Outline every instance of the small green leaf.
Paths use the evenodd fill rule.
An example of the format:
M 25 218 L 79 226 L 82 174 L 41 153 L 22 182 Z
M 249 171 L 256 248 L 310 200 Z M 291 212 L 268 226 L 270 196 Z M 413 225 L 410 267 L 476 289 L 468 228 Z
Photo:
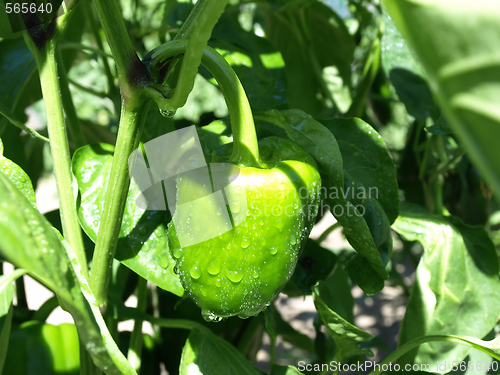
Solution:
M 204 375 L 210 375 L 214 374 L 221 375 L 232 375 L 236 374 L 240 375 L 263 375 L 264 373 L 252 365 L 245 357 L 226 341 L 216 336 L 208 330 L 193 329 L 190 334 L 183 350 L 181 360 L 179 371 L 180 375 L 193 375 L 197 374 Z
M 166 211 L 155 211 L 142 209 L 136 206 L 136 199 L 139 193 L 139 187 L 132 181 L 128 194 L 115 257 L 132 270 L 160 287 L 182 297 L 184 291 L 176 274 L 173 269 L 175 263 L 172 259 L 168 247 L 168 241 L 165 227 Z M 74 153 L 72 163 L 73 173 L 78 183 L 80 195 L 78 202 L 78 214 L 81 225 L 88 236 L 95 242 L 100 224 L 100 216 L 103 208 L 105 188 L 108 182 L 112 162 L 114 147 L 107 144 L 95 144 L 82 147 Z
M 36 198 L 32 183 L 29 177 L 23 170 L 23 169 L 13 162 L 3 156 L 3 144 L 0 138 L 0 173 L 3 173 L 26 197 L 30 201 L 34 208 L 36 208 Z
M 351 287 L 349 279 L 346 273 L 339 264 L 332 275 L 324 281 L 318 284 L 317 290 L 318 290 L 324 303 L 349 323 L 354 323 L 354 317 L 353 313 L 354 305 L 354 300 L 351 293 Z
M 25 273 L 21 268 L 8 275 L 4 275 L 0 276 L 0 373 L 2 373 L 9 345 L 9 341 L 13 310 L 12 304 L 15 290 L 13 283 L 14 281 Z
M 420 336 L 445 334 L 454 335 L 462 335 L 483 338 L 496 324 L 500 311 L 500 282 L 498 256 L 494 246 L 483 227 L 467 226 L 455 217 L 447 217 L 430 214 L 418 206 L 405 205 L 393 227 L 401 235 L 408 240 L 421 242 L 425 250 L 416 271 L 416 279 L 401 328 L 399 346 Z M 445 361 L 449 364 L 454 360 L 463 360 L 470 350 L 466 346 L 434 342 L 424 344 L 402 357 L 401 361 L 407 363 L 432 363 Z
M 325 326 L 329 334 L 334 340 L 336 344 L 337 354 L 337 360 L 340 362 L 347 358 L 348 356 L 358 354 L 373 356 L 370 350 L 366 349 L 360 349 L 358 345 L 363 342 L 371 340 L 373 336 L 356 327 L 343 318 L 329 307 L 323 299 L 321 293 L 321 286 L 322 282 L 319 282 L 319 285 L 314 287 L 313 294 L 313 299 L 321 321 Z
M 426 81 L 421 76 L 407 70 L 398 68 L 393 68 L 389 74 L 389 77 L 398 95 L 399 99 L 405 106 L 408 113 L 412 116 L 419 120 L 424 120 L 429 117 L 434 117 L 439 112 L 439 108 L 436 106 L 429 87 Z
M 303 251 L 297 263 L 297 265 L 291 279 L 286 285 L 282 292 L 289 296 L 310 295 L 312 292 L 312 288 L 319 280 L 323 280 L 329 276 L 337 263 L 337 256 L 331 251 L 320 246 L 316 241 L 309 239 L 306 243 Z

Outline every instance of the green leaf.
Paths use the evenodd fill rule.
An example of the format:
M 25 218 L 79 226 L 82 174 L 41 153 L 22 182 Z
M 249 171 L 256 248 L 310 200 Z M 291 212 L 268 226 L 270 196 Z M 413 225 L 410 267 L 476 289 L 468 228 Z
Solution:
M 177 275 L 173 272 L 175 263 L 172 259 L 168 247 L 167 231 L 165 227 L 166 211 L 145 210 L 136 206 L 136 200 L 140 188 L 132 181 L 128 194 L 115 257 L 136 273 L 160 287 L 182 297 L 184 291 Z M 100 216 L 103 209 L 105 188 L 108 182 L 112 162 L 114 147 L 107 144 L 86 145 L 74 153 L 72 163 L 73 173 L 77 181 L 80 194 L 77 204 L 80 223 L 87 235 L 95 242 L 100 224 Z
M 248 374 L 263 375 L 263 372 L 254 367 L 245 357 L 226 341 L 216 336 L 208 330 L 193 329 L 190 334 L 183 350 L 181 360 L 179 371 L 180 375 L 192 375 L 199 374 L 210 375 L 214 374 L 221 375 L 230 375 L 239 374 L 244 375 Z
M 238 76 L 244 88 L 253 111 L 263 111 L 273 109 L 282 109 L 287 108 L 285 85 L 284 61 L 281 55 L 267 39 L 258 36 L 251 32 L 245 31 L 225 12 L 214 29 L 209 45 L 217 50 L 230 64 Z M 201 73 L 207 78 L 211 75 L 204 68 Z
M 303 251 L 297 263 L 297 265 L 291 279 L 286 285 L 282 292 L 289 296 L 310 295 L 312 292 L 312 288 L 319 280 L 323 280 L 329 276 L 337 263 L 337 257 L 333 252 L 322 247 L 314 240 L 309 239 L 306 243 Z
M 313 297 L 314 303 L 322 323 L 324 324 L 329 334 L 334 340 L 336 344 L 337 354 L 337 361 L 341 362 L 349 356 L 352 355 L 359 354 L 373 356 L 370 350 L 366 349 L 360 349 L 358 345 L 363 342 L 371 340 L 373 336 L 367 333 L 350 323 L 329 307 L 323 299 L 321 286 L 323 282 L 319 282 L 318 286 L 315 286 L 313 290 Z
M 295 366 L 288 365 L 290 366 L 282 366 L 275 364 L 274 363 L 271 370 L 270 375 L 301 375 L 304 373 L 300 372 Z
M 283 340 L 288 342 L 296 347 L 303 349 L 311 353 L 314 345 L 312 340 L 307 336 L 295 330 L 289 323 L 284 320 L 279 312 L 273 304 L 269 308 L 264 311 L 265 319 L 265 327 L 267 332 L 273 340 L 280 336 L 281 336 Z
M 405 205 L 393 227 L 398 233 L 408 240 L 421 242 L 425 250 L 417 268 L 415 281 L 401 328 L 399 346 L 420 336 L 445 334 L 470 336 L 481 338 L 490 332 L 497 322 L 500 311 L 500 282 L 498 256 L 493 244 L 482 226 L 467 226 L 455 217 L 447 217 L 430 214 L 418 206 Z M 431 363 L 446 361 L 450 365 L 452 360 L 462 360 L 470 351 L 469 347 L 440 343 L 426 343 L 402 357 L 402 362 L 411 363 L 414 358 L 416 363 Z
M 3 82 L 0 86 L 0 102 L 8 109 L 12 111 L 15 105 L 18 100 L 18 96 L 26 86 L 30 78 L 35 71 L 36 64 L 32 54 L 26 46 L 22 37 L 17 39 L 5 40 L 0 41 L 0 49 L 2 52 L 0 55 L 0 82 Z
M 293 1 L 281 6 L 275 4 L 262 6 L 266 17 L 266 36 L 281 53 L 286 64 L 285 69 L 287 77 L 287 98 L 291 108 L 297 108 L 315 114 L 328 107 L 334 106 L 338 103 L 330 103 L 331 99 L 336 102 L 343 94 L 343 88 L 351 87 L 351 64 L 354 58 L 354 41 L 343 22 L 338 15 L 325 5 L 317 1 Z M 328 70 L 333 70 L 339 73 L 337 78 L 341 83 L 338 92 L 331 92 L 328 83 L 324 81 L 324 77 L 329 75 Z
M 319 283 L 316 289 L 318 290 L 322 299 L 328 307 L 329 307 L 349 323 L 354 323 L 354 317 L 353 313 L 354 305 L 354 300 L 351 293 L 351 287 L 349 279 L 346 273 L 339 264 L 332 275 L 324 281 Z
M 9 339 L 11 328 L 13 309 L 12 305 L 15 289 L 13 283 L 16 279 L 22 276 L 26 271 L 19 269 L 8 275 L 4 275 L 0 276 L 0 373 L 2 373 L 9 345 Z
M 424 79 L 419 75 L 405 69 L 395 68 L 389 72 L 389 77 L 398 95 L 399 99 L 405 106 L 408 113 L 409 114 L 419 120 L 424 120 L 429 117 L 434 117 L 439 112 L 439 108 L 436 106 L 429 87 Z
M 75 324 L 61 324 L 57 326 L 31 321 L 24 323 L 19 327 L 13 329 L 10 336 L 9 348 L 5 366 L 11 374 L 22 375 L 54 374 L 75 375 L 80 374 L 79 340 Z
M 383 0 L 388 11 L 400 31 L 418 58 L 428 77 L 430 86 L 454 132 L 463 143 L 470 157 L 498 197 L 500 193 L 500 150 L 496 141 L 500 138 L 500 113 L 497 99 L 500 95 L 500 59 L 498 53 L 500 46 L 500 34 L 498 26 L 498 20 L 500 16 L 500 3 L 487 0 L 480 0 L 473 2 L 461 2 L 459 7 L 453 0 L 437 0 L 432 2 L 421 0 Z
M 383 68 L 388 74 L 395 68 L 405 69 L 419 76 L 423 76 L 423 72 L 419 63 L 413 56 L 406 41 L 396 27 L 391 17 L 387 12 L 385 8 L 383 8 L 382 16 L 383 14 L 384 32 L 381 41 L 382 52 L 381 59 Z
M 399 207 L 398 186 L 396 176 L 396 167 L 381 136 L 368 124 L 357 118 L 333 118 L 331 119 L 321 119 L 320 122 L 330 130 L 336 138 L 343 158 L 344 180 L 344 193 L 351 202 L 363 204 L 363 200 L 376 200 L 382 209 L 391 224 L 395 221 L 399 213 Z
M 337 119 L 323 120 L 327 126 L 323 125 L 304 112 L 296 110 L 268 111 L 255 117 L 270 122 L 286 130 L 289 138 L 297 143 L 314 157 L 318 165 L 326 192 L 325 200 L 331 211 L 344 228 L 344 233 L 349 242 L 358 253 L 348 267 L 349 274 L 367 294 L 375 294 L 384 287 L 384 280 L 389 277 L 384 265 L 388 260 L 392 250 L 389 217 L 394 220 L 397 215 L 399 202 L 395 167 L 380 136 L 369 125 L 358 119 Z M 361 210 L 354 205 L 361 205 L 365 213 L 364 217 Z M 370 197 L 372 191 L 376 191 L 377 197 Z M 341 150 L 347 154 L 344 160 Z M 373 166 L 369 170 L 365 165 Z
M 23 169 L 13 162 L 3 156 L 3 144 L 0 138 L 0 173 L 2 173 L 23 193 L 26 198 L 30 201 L 34 208 L 36 208 L 36 198 L 32 183 L 29 177 L 23 170 Z
M 0 255 L 16 266 L 25 269 L 33 277 L 55 292 L 64 308 L 70 312 L 78 328 L 81 340 L 85 343 L 94 363 L 101 369 L 107 368 L 107 374 L 136 374 L 117 347 L 108 330 L 91 292 L 88 283 L 82 275 L 76 257 L 68 245 L 60 240 L 61 236 L 31 204 L 27 199 L 4 175 L 0 173 L 0 237 Z

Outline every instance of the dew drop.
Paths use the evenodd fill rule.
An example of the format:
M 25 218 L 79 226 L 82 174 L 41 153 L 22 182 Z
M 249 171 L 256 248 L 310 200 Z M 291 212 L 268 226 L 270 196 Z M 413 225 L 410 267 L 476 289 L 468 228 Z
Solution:
M 271 247 L 270 249 L 270 253 L 273 255 L 275 255 L 277 252 L 278 251 L 277 247 Z
M 94 220 L 93 223 L 94 227 L 98 227 L 99 223 L 98 220 Z
M 168 256 L 167 258 L 166 254 L 162 254 L 158 262 L 161 268 L 166 269 L 168 267 L 169 263 Z
M 169 118 L 173 117 L 176 113 L 176 111 L 171 111 L 160 109 L 160 114 L 164 117 Z
M 200 278 L 201 276 L 201 272 L 198 266 L 196 265 L 190 270 L 190 274 L 192 278 L 196 280 Z
M 218 278 L 215 283 L 215 284 L 217 287 L 221 287 L 222 286 L 222 282 L 220 278 Z
M 293 245 L 297 243 L 297 239 L 295 235 L 293 234 L 292 234 L 290 239 L 290 243 Z
M 252 276 L 255 280 L 256 279 L 259 277 L 260 273 L 256 270 L 254 270 L 252 274 Z
M 241 243 L 241 247 L 244 248 L 248 248 L 250 243 L 249 239 L 245 237 L 243 237 L 243 239 Z
M 180 258 L 182 254 L 180 248 L 174 248 L 173 251 L 173 256 L 176 258 Z
M 210 310 L 202 309 L 202 316 L 205 321 L 210 322 L 220 322 L 222 319 L 223 318 L 218 316 Z
M 215 276 L 219 274 L 221 269 L 219 260 L 215 259 L 215 260 L 211 262 L 209 266 L 207 268 L 208 273 Z
M 235 270 L 233 271 L 229 271 L 227 272 L 227 276 L 229 280 L 235 283 L 239 283 L 242 279 L 243 277 L 243 273 L 240 271 Z

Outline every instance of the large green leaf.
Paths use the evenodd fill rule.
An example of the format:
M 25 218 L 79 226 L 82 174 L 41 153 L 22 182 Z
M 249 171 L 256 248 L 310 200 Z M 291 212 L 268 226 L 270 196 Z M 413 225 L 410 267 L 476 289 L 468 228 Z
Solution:
M 290 107 L 302 109 L 310 113 L 316 114 L 327 107 L 338 105 L 339 99 L 351 85 L 351 64 L 354 58 L 354 41 L 340 17 L 325 5 L 318 1 L 299 1 L 279 2 L 286 4 L 282 6 L 275 4 L 260 4 L 265 11 L 265 22 L 266 36 L 282 54 L 286 64 L 285 68 L 287 77 L 287 96 Z M 336 90 L 331 90 L 332 72 L 336 72 L 335 77 L 339 83 Z
M 383 0 L 388 12 L 418 58 L 428 77 L 431 88 L 454 131 L 463 143 L 473 162 L 484 175 L 485 180 L 490 184 L 497 196 L 500 196 L 500 149 L 497 144 L 500 134 L 500 113 L 498 103 L 500 95 L 500 27 L 498 21 L 500 17 L 500 2 L 486 0 L 471 1 L 437 0 Z
M 271 44 L 267 39 L 258 36 L 251 32 L 244 31 L 226 12 L 221 18 L 213 30 L 209 45 L 218 50 L 230 64 L 240 79 L 253 111 L 263 111 L 271 109 L 285 109 L 287 105 L 285 94 L 285 81 L 284 62 L 280 53 Z M 202 70 L 203 74 L 207 77 L 207 70 Z
M 392 227 L 407 240 L 421 242 L 424 248 L 424 253 L 417 268 L 415 281 L 400 332 L 400 345 L 418 337 L 429 335 L 449 334 L 482 338 L 496 325 L 500 311 L 500 281 L 498 256 L 493 244 L 482 227 L 465 226 L 458 218 L 433 215 L 417 206 L 403 206 L 400 216 Z M 432 363 L 445 361 L 449 364 L 454 360 L 462 360 L 469 352 L 469 347 L 438 343 L 426 343 L 401 358 L 402 362 Z
M 0 255 L 16 266 L 24 269 L 34 277 L 55 292 L 64 308 L 71 313 L 79 331 L 80 337 L 93 359 L 94 363 L 109 374 L 136 374 L 117 347 L 108 330 L 86 280 L 82 275 L 77 259 L 67 244 L 63 244 L 59 233 L 55 231 L 45 218 L 34 208 L 31 202 L 0 172 L 0 235 Z
M 144 278 L 152 282 L 162 288 L 182 297 L 184 291 L 177 276 L 174 272 L 174 263 L 169 252 L 165 222 L 166 211 L 145 210 L 137 207 L 136 200 L 140 188 L 132 181 L 128 195 L 115 257 L 128 267 Z M 109 178 L 113 155 L 114 147 L 107 144 L 96 144 L 83 147 L 77 150 L 73 156 L 72 165 L 73 173 L 78 183 L 80 195 L 78 201 L 78 215 L 82 227 L 89 237 L 95 242 L 100 224 L 100 217 L 104 202 L 104 195 Z
M 13 308 L 12 304 L 15 290 L 13 283 L 13 281 L 21 276 L 26 272 L 23 270 L 15 270 L 14 272 L 8 275 L 4 275 L 0 276 L 0 373 L 2 373 L 9 345 L 9 338 L 11 327 Z
M 221 375 L 231 375 L 238 374 L 245 375 L 249 374 L 258 375 L 263 375 L 263 372 L 254 367 L 240 352 L 226 341 L 216 336 L 208 330 L 193 329 L 190 334 L 183 350 L 179 372 L 180 375 L 210 375 L 214 374 Z
M 382 140 L 375 130 L 361 120 L 353 119 L 338 119 L 324 120 L 328 127 L 320 123 L 304 112 L 297 110 L 267 111 L 256 118 L 270 122 L 284 129 L 289 137 L 313 156 L 318 164 L 323 181 L 323 185 L 326 189 L 324 198 L 331 211 L 344 228 L 344 233 L 349 242 L 358 253 L 349 265 L 348 271 L 359 286 L 368 294 L 375 294 L 384 287 L 384 280 L 389 277 L 385 267 L 392 250 L 392 240 L 390 236 L 390 217 L 393 221 L 398 213 L 397 185 L 395 177 L 395 167 Z M 367 162 L 372 168 L 366 167 Z

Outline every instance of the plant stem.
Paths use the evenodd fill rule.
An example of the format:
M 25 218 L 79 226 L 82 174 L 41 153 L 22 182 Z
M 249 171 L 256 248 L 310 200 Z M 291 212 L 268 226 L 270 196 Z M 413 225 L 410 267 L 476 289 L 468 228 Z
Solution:
M 381 59 L 381 39 L 384 32 L 384 27 L 382 22 L 379 26 L 378 34 L 373 41 L 364 68 L 362 75 L 362 80 L 353 98 L 352 104 L 346 114 L 347 117 L 360 117 L 363 111 L 368 93 L 377 75 Z
M 27 309 L 28 307 L 26 295 L 26 291 L 25 287 L 24 278 L 22 277 L 18 277 L 15 282 L 16 286 L 17 306 L 22 307 Z
M 130 100 L 134 95 L 134 86 L 146 80 L 145 74 L 147 74 L 140 61 L 134 49 L 126 28 L 119 5 L 117 0 L 93 0 L 97 14 L 105 33 L 108 43 L 117 66 L 119 81 L 121 89 L 122 98 L 126 101 Z
M 102 61 L 104 68 L 105 73 L 108 81 L 108 89 L 109 95 L 113 100 L 113 102 L 115 109 L 117 115 L 120 111 L 120 104 L 118 100 L 114 100 L 119 96 L 119 94 L 115 85 L 114 78 L 108 61 L 106 57 L 108 54 L 102 56 Z M 104 53 L 104 46 L 99 32 L 99 28 L 90 2 L 84 1 L 83 7 L 86 17 L 90 24 L 94 38 L 98 47 L 98 50 L 102 50 Z M 112 54 L 110 57 L 113 58 Z
M 64 111 L 65 112 L 68 125 L 69 133 L 76 149 L 83 146 L 87 143 L 80 124 L 72 98 L 71 93 L 69 89 L 69 83 L 66 69 L 62 58 L 59 51 L 57 54 L 57 61 L 59 65 L 59 71 L 61 83 L 61 93 Z
M 319 245 L 320 244 L 328 237 L 328 235 L 336 229 L 340 227 L 342 225 L 338 222 L 336 222 L 324 231 L 316 241 Z
M 73 194 L 70 153 L 64 120 L 61 93 L 56 55 L 56 41 L 48 40 L 42 49 L 37 46 L 28 34 L 24 33 L 26 43 L 33 54 L 39 71 L 41 85 L 46 111 L 51 153 L 53 158 L 60 208 L 61 218 L 64 236 L 72 248 L 82 268 L 83 275 L 88 275 L 87 261 L 83 245 L 82 235 L 75 204 L 75 198 Z
M 108 96 L 107 94 L 103 92 L 99 92 L 91 88 L 84 86 L 77 82 L 73 80 L 68 78 L 68 82 L 80 90 L 89 94 L 96 96 L 100 98 L 107 98 Z
M 204 49 L 207 45 L 214 27 L 223 12 L 228 0 L 206 0 L 197 2 L 189 19 L 186 33 L 189 32 L 188 46 L 185 50 L 179 77 L 172 99 L 168 101 L 166 110 L 175 112 L 179 108 L 185 105 L 188 95 L 192 90 L 194 85 L 194 81 L 200 65 Z M 183 33 L 182 27 L 179 34 Z
M 216 79 L 223 94 L 228 108 L 231 121 L 231 126 L 233 134 L 233 152 L 230 158 L 230 163 L 259 166 L 259 152 L 256 133 L 251 109 L 244 90 L 237 76 L 231 67 L 223 57 L 213 49 L 207 46 L 204 50 L 202 58 L 202 63 Z M 157 82 L 162 82 L 161 70 L 166 63 L 168 59 L 182 55 L 186 51 L 187 45 L 187 41 L 181 40 L 170 42 L 155 49 L 144 59 L 145 63 L 156 77 L 154 77 Z M 163 103 L 168 100 L 155 88 L 150 87 L 149 92 L 161 108 Z
M 59 47 L 60 50 L 71 49 L 75 49 L 81 51 L 87 51 L 100 55 L 101 57 L 105 57 L 112 58 L 113 56 L 107 53 L 103 50 L 98 48 L 94 48 L 90 46 L 85 45 L 85 44 L 69 42 L 63 42 Z M 109 65 L 106 60 L 106 64 L 109 68 Z M 101 40 L 101 44 L 102 46 L 102 42 Z M 87 4 L 86 1 L 85 4 Z
M 126 307 L 121 310 L 119 314 L 120 320 L 139 319 L 149 322 L 154 325 L 165 328 L 170 328 L 185 329 L 190 330 L 197 329 L 206 332 L 213 333 L 210 329 L 197 322 L 185 319 L 173 319 L 157 318 L 155 317 L 132 308 L 126 308 Z
M 134 327 L 131 335 L 129 348 L 128 353 L 128 359 L 133 368 L 138 372 L 141 366 L 141 355 L 143 336 L 142 338 L 142 333 L 143 319 L 136 319 L 134 323 Z M 137 310 L 143 312 L 146 310 L 148 288 L 147 287 L 147 281 L 143 278 L 139 276 L 138 285 L 137 300 Z
M 437 341 L 458 344 L 471 347 L 479 350 L 497 359 L 500 359 L 500 351 L 486 347 L 484 346 L 490 343 L 471 337 L 464 337 L 448 335 L 434 335 L 430 336 L 423 336 L 410 341 L 398 348 L 388 356 L 385 360 L 380 363 L 379 370 L 372 371 L 369 375 L 378 375 L 385 371 L 382 370 L 384 365 L 388 365 L 390 363 L 395 363 L 402 355 L 424 343 Z
M 140 135 L 149 107 L 149 101 L 140 94 L 123 104 L 115 152 L 111 168 L 109 182 L 106 188 L 104 206 L 101 218 L 101 222 L 95 247 L 90 279 L 90 283 L 101 311 L 106 309 L 107 294 L 113 261 L 116 248 L 130 182 L 128 167 L 128 159 L 133 150 L 138 146 Z

